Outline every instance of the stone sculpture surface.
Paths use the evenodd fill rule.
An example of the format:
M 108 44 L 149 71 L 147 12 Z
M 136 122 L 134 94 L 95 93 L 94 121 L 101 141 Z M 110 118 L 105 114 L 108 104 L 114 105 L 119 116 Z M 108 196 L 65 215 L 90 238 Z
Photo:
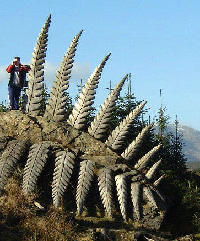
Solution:
M 75 36 L 62 61 L 52 88 L 44 116 L 41 116 L 41 109 L 42 93 L 44 89 L 44 67 L 48 36 L 48 30 L 51 20 L 51 16 L 49 16 L 38 38 L 31 61 L 31 70 L 28 77 L 29 81 L 27 92 L 27 99 L 25 113 L 21 111 L 13 111 L 5 113 L 0 113 L 0 146 L 1 150 L 0 169 L 0 190 L 2 194 L 8 178 L 17 164 L 22 158 L 27 157 L 22 184 L 22 192 L 27 195 L 36 189 L 38 179 L 50 161 L 54 163 L 54 169 L 52 179 L 52 203 L 57 208 L 61 206 L 63 195 L 68 192 L 68 187 L 73 185 L 77 210 L 77 215 L 82 215 L 88 195 L 98 195 L 91 188 L 99 189 L 99 195 L 107 216 L 112 217 L 116 215 L 118 207 L 124 220 L 132 219 L 139 220 L 149 227 L 153 226 L 153 219 L 162 219 L 166 210 L 167 202 L 159 190 L 160 178 L 154 181 L 154 175 L 162 160 L 152 163 L 152 157 L 160 149 L 160 145 L 156 146 L 140 159 L 135 161 L 136 153 L 142 149 L 143 141 L 153 124 L 147 125 L 131 144 L 124 148 L 124 141 L 131 125 L 140 113 L 146 102 L 142 103 L 127 116 L 103 143 L 102 140 L 106 138 L 106 132 L 115 102 L 126 79 L 127 74 L 114 89 L 102 105 L 98 113 L 86 131 L 86 122 L 92 108 L 93 100 L 98 86 L 102 71 L 110 55 L 109 53 L 94 71 L 83 88 L 70 116 L 66 120 L 67 99 L 66 90 L 68 89 L 70 76 L 76 50 L 82 30 Z M 133 217 L 129 215 L 130 205 L 133 211 Z

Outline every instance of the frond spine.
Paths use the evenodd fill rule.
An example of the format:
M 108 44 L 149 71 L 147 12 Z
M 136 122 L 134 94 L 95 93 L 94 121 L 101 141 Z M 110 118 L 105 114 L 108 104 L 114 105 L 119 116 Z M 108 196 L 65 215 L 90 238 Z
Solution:
M 98 113 L 95 117 L 93 121 L 88 129 L 89 134 L 97 139 L 101 139 L 106 131 L 109 124 L 110 119 L 112 114 L 113 107 L 115 106 L 115 102 L 118 97 L 119 94 L 125 81 L 126 80 L 128 75 L 125 75 L 125 76 L 121 81 L 109 95 L 108 97 L 102 105 L 99 112 Z
M 123 146 L 123 142 L 126 137 L 126 136 L 131 125 L 135 119 L 139 114 L 142 109 L 146 103 L 146 101 L 144 102 L 138 106 L 127 115 L 120 123 L 112 132 L 110 136 L 108 138 L 106 142 L 107 146 L 109 146 L 112 150 L 116 151 L 120 149 Z
M 0 159 L 0 194 L 7 182 L 8 177 L 10 176 L 13 171 L 14 167 L 16 164 L 24 154 L 24 153 L 26 149 L 26 142 L 17 140 L 12 140 L 14 141 L 10 141 L 4 151 Z
M 115 179 L 117 191 L 118 200 L 120 205 L 120 208 L 123 219 L 126 220 L 127 218 L 127 189 L 126 176 L 122 174 L 118 174 L 120 175 L 115 176 Z
M 147 153 L 140 159 L 138 161 L 134 167 L 139 170 L 140 170 L 145 167 L 146 167 L 146 166 L 149 162 L 159 149 L 160 149 L 161 145 L 160 144 L 156 146 Z
M 140 220 L 142 216 L 141 215 L 141 184 L 138 182 L 132 182 L 131 185 L 131 193 L 132 201 L 134 209 L 134 212 L 139 220 Z
M 80 170 L 78 179 L 78 183 L 76 197 L 77 211 L 78 215 L 81 215 L 86 197 L 89 191 L 90 186 L 94 175 L 93 170 L 94 163 L 93 162 L 89 160 L 84 160 L 86 161 L 82 161 L 80 165 Z
M 111 218 L 112 216 L 112 197 L 112 193 L 113 179 L 112 170 L 108 168 L 104 168 L 100 170 L 98 177 L 98 182 L 99 190 L 102 201 L 103 204 L 106 211 Z
M 85 122 L 86 122 L 92 108 L 91 106 L 93 103 L 94 96 L 96 92 L 95 89 L 97 88 L 101 74 L 102 71 L 110 55 L 111 54 L 107 55 L 101 63 L 94 71 L 83 88 L 81 93 L 76 104 L 75 105 L 74 110 L 73 108 L 72 113 L 69 117 L 68 123 L 77 129 L 80 130 L 85 126 Z
M 158 204 L 156 200 L 155 195 L 149 186 L 144 186 L 143 189 L 144 193 L 147 198 L 149 202 L 152 207 L 152 208 L 157 209 L 159 209 Z
M 55 207 L 59 207 L 61 202 L 61 199 L 64 193 L 68 186 L 73 170 L 75 162 L 74 163 L 75 155 L 73 152 L 64 150 L 56 153 L 55 167 L 53 175 L 52 189 L 52 193 L 53 203 Z
M 144 128 L 143 129 L 138 135 L 134 141 L 133 139 L 133 141 L 125 150 L 121 155 L 125 160 L 130 161 L 135 155 L 138 151 L 142 144 L 144 140 L 144 139 L 151 128 L 153 124 L 153 123 L 149 125 Z
M 34 190 L 36 186 L 37 180 L 43 169 L 46 163 L 48 157 L 49 151 L 50 143 L 46 142 L 42 142 L 42 143 L 35 144 L 31 146 L 31 149 L 29 153 L 27 162 L 24 169 L 23 182 L 22 187 L 22 191 L 24 195 L 27 195 Z
M 74 38 L 69 47 L 66 54 L 64 56 L 58 71 L 57 70 L 56 80 L 50 94 L 50 98 L 49 98 L 47 107 L 45 115 L 50 118 L 56 121 L 63 121 L 65 117 L 66 109 L 67 102 L 65 101 L 67 100 L 66 91 L 68 89 L 69 85 L 69 80 L 71 72 L 73 65 L 75 53 L 78 43 L 80 37 L 83 31 L 81 30 Z
M 152 179 L 154 174 L 155 174 L 156 170 L 158 169 L 160 165 L 162 160 L 161 159 L 155 163 L 149 170 L 146 174 L 145 176 L 149 179 Z
M 43 82 L 44 78 L 44 72 L 43 70 L 45 61 L 47 45 L 48 37 L 48 30 L 50 25 L 51 19 L 51 14 L 47 19 L 45 24 L 41 31 L 34 49 L 33 56 L 31 60 L 31 65 L 30 63 L 31 69 L 28 75 L 29 82 L 28 83 L 28 88 L 26 92 L 28 99 L 26 106 L 26 111 L 29 115 L 34 116 L 36 116 L 40 114 L 41 108 L 42 95 L 44 92 L 44 86 Z

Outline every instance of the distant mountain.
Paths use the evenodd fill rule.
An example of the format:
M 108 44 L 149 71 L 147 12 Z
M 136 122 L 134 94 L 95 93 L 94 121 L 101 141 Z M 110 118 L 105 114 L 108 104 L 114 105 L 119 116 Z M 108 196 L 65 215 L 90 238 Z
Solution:
M 189 170 L 196 170 L 200 168 L 200 162 L 187 162 L 186 165 Z
M 189 163 L 190 162 L 200 162 L 200 131 L 198 131 L 194 129 L 184 125 L 179 125 L 178 129 L 178 133 L 183 135 L 183 143 L 185 144 L 183 147 L 183 152 L 185 155 Z M 168 127 L 168 131 L 173 133 L 174 135 L 175 131 L 175 125 L 171 124 Z

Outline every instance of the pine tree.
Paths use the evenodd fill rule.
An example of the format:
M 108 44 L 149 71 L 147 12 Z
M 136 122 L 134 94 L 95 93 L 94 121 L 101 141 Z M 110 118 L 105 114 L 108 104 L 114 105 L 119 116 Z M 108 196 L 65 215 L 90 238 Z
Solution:
M 68 92 L 65 93 L 67 97 L 66 113 L 66 118 L 67 120 L 72 111 L 73 107 L 72 101 L 72 97 L 70 97 Z
M 180 176 L 184 175 L 186 170 L 186 159 L 184 155 L 182 150 L 183 146 L 183 142 L 182 135 L 178 135 L 178 121 L 176 117 L 175 126 L 175 135 L 172 133 L 168 131 L 168 126 L 170 117 L 164 112 L 166 112 L 166 108 L 162 108 L 162 104 L 158 112 L 159 118 L 158 116 L 157 122 L 158 128 L 158 132 L 156 135 L 156 139 L 158 143 L 162 144 L 162 147 L 159 153 L 159 158 L 163 159 L 162 160 L 163 169 L 168 175 L 172 175 L 177 177 Z
M 183 153 L 182 149 L 184 144 L 183 143 L 183 137 L 182 135 L 178 133 L 178 125 L 179 123 L 176 115 L 175 126 L 175 135 L 171 135 L 170 146 L 170 152 L 171 160 L 173 160 L 171 165 L 171 169 L 180 177 L 185 173 L 186 169 L 186 162 L 187 160 L 184 154 Z
M 7 110 L 6 105 L 6 101 L 3 102 L 2 100 L 2 103 L 0 105 L 0 112 L 6 112 Z
M 44 84 L 44 88 L 42 92 L 42 96 L 41 107 L 41 112 L 39 112 L 43 115 L 44 115 L 46 108 L 46 104 L 47 106 L 48 99 L 50 95 L 49 95 L 47 86 L 45 85 Z

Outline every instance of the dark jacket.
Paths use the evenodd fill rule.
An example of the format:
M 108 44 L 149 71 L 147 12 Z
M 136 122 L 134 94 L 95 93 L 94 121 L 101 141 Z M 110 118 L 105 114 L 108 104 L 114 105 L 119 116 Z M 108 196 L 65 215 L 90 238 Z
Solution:
M 19 68 L 19 86 L 16 86 L 22 88 L 23 88 L 26 78 L 26 74 L 30 69 L 30 67 L 26 65 L 21 65 L 20 63 Z M 14 76 L 15 66 L 13 65 L 9 65 L 7 69 L 6 70 L 9 74 L 10 72 L 10 79 L 8 85 L 10 86 L 14 86 L 13 80 Z

